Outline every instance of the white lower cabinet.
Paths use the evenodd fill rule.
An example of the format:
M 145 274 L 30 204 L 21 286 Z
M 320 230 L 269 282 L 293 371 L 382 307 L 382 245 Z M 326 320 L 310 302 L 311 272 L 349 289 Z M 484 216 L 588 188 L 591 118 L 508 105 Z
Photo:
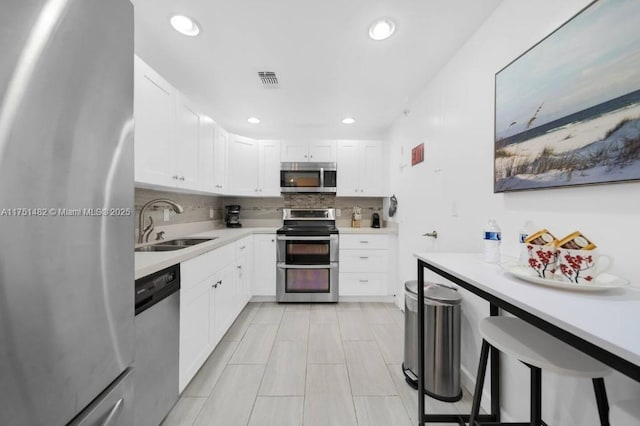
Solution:
M 253 245 L 243 244 L 240 240 L 181 263 L 180 330 L 179 365 L 179 393 L 183 391 L 217 345 L 251 297 L 248 291 L 251 270 L 244 274 L 239 274 L 240 266 L 250 261 L 253 255 Z M 252 243 L 252 236 L 244 239 Z
M 254 237 L 254 243 L 255 251 L 253 269 L 255 279 L 252 280 L 251 293 L 256 296 L 276 296 L 276 234 L 256 234 Z
M 179 379 L 179 391 L 182 392 L 188 383 L 208 357 L 209 351 L 209 303 L 210 285 L 209 281 L 201 281 L 187 290 L 182 284 L 180 299 Z
M 209 352 L 212 351 L 222 338 L 235 319 L 237 314 L 236 300 L 235 295 L 238 284 L 235 278 L 235 264 L 230 264 L 213 276 L 210 293 L 209 300 L 210 311 L 209 316 Z
M 339 258 L 340 272 L 339 277 L 340 283 L 339 296 L 384 296 L 388 295 L 390 265 L 393 252 L 390 248 L 388 235 L 358 234 L 342 234 L 340 238 L 340 251 Z
M 235 300 L 235 305 L 240 308 L 233 315 L 237 315 L 251 298 L 251 284 L 253 276 L 254 240 L 252 235 L 239 240 L 236 244 L 236 267 L 237 281 L 238 285 L 235 287 L 236 291 L 234 296 Z

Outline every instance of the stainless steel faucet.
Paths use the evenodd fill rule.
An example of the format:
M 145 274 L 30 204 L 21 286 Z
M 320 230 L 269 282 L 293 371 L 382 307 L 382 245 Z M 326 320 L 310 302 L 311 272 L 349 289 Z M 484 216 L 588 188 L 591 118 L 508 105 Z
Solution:
M 138 241 L 137 239 L 138 243 L 148 242 L 150 234 L 152 233 L 154 228 L 153 219 L 149 216 L 149 223 L 145 228 L 144 223 L 144 214 L 147 208 L 155 204 L 162 203 L 167 204 L 178 214 L 185 212 L 182 206 L 169 199 L 155 199 L 148 202 L 141 208 L 139 216 Z

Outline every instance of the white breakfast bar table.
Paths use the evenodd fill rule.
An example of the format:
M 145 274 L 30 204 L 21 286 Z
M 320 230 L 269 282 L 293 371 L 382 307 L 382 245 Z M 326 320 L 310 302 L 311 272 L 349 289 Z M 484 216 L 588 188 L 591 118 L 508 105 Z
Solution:
M 581 292 L 561 290 L 530 283 L 511 276 L 498 265 L 485 263 L 480 253 L 416 253 L 418 282 L 423 282 L 425 268 L 465 289 L 490 303 L 490 316 L 499 315 L 500 309 L 524 320 L 640 383 L 640 333 L 637 326 L 640 322 L 640 290 L 632 287 L 608 290 L 601 292 Z M 498 351 L 492 348 L 490 360 L 491 370 L 491 412 L 480 417 L 480 422 L 500 422 L 499 360 Z M 418 303 L 418 394 L 424 394 L 424 303 Z M 442 422 L 457 422 L 462 425 L 469 421 L 469 415 L 449 414 L 429 414 L 424 412 L 424 398 L 419 398 L 419 424 Z M 418 285 L 418 300 L 423 300 L 424 294 L 423 286 Z

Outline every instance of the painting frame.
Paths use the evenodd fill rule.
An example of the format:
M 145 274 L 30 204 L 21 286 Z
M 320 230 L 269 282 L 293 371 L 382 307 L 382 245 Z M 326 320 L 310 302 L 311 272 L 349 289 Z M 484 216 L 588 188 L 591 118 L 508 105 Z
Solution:
M 593 0 L 561 25 L 495 73 L 494 80 L 494 134 L 493 171 L 494 193 L 632 182 L 640 181 L 640 72 L 636 73 L 625 88 L 616 80 L 611 87 L 589 86 L 589 72 L 591 68 L 611 69 L 619 58 L 608 52 L 613 51 L 623 59 L 640 57 L 640 43 L 632 44 L 629 50 L 620 49 L 614 44 L 592 54 L 594 63 L 584 63 L 591 67 L 580 68 L 580 61 L 563 69 L 575 68 L 574 75 L 567 71 L 564 79 L 569 82 L 566 88 L 560 87 L 557 101 L 552 90 L 555 86 L 554 61 L 535 61 L 540 58 L 556 58 L 558 64 L 566 63 L 573 52 L 569 48 L 577 46 L 578 36 L 598 40 L 593 33 L 604 19 L 599 14 L 610 20 L 633 6 L 633 16 L 640 20 L 640 5 L 636 5 L 630 0 Z M 540 63 L 551 64 L 547 73 L 533 74 Z M 639 30 L 629 30 L 628 39 L 640 38 Z M 556 53 L 567 51 L 567 58 Z M 598 134 L 594 129 L 605 129 Z M 564 100 L 578 99 L 572 103 Z M 520 87 L 515 83 L 526 82 Z M 572 83 L 576 91 L 570 91 Z M 554 77 L 545 79 L 546 74 Z

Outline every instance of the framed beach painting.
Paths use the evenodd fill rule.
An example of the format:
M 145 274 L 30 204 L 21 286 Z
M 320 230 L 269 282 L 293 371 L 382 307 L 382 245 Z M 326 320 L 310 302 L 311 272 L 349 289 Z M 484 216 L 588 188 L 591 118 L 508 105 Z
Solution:
M 640 0 L 599 0 L 592 3 L 555 31 L 497 73 L 495 77 L 495 115 L 494 192 L 500 192 L 636 180 L 640 179 Z

